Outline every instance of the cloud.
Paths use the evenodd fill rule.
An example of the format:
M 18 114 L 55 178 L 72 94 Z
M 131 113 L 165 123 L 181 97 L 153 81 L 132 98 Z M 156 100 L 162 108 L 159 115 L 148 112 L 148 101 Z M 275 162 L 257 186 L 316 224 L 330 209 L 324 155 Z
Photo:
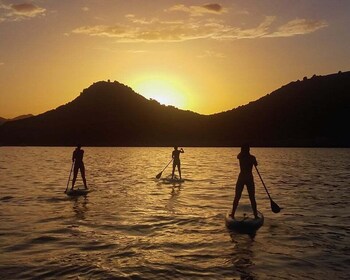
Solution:
M 39 16 L 45 15 L 46 9 L 35 5 L 30 3 L 24 3 L 22 4 L 12 4 L 10 5 L 0 4 L 0 22 L 7 21 L 19 21 L 32 18 Z
M 328 26 L 328 23 L 324 21 L 311 20 L 303 19 L 295 19 L 279 27 L 277 31 L 267 36 L 268 37 L 289 37 L 297 35 L 302 35 L 314 32 L 320 29 Z
M 29 17 L 34 17 L 45 12 L 45 8 L 41 8 L 33 4 L 25 3 L 23 4 L 15 4 L 11 5 L 11 7 L 15 15 L 16 14 L 21 15 Z
M 258 26 L 251 28 L 245 28 L 230 26 L 222 26 L 217 28 L 217 33 L 213 35 L 213 39 L 221 40 L 225 40 L 248 39 L 261 38 L 265 37 L 269 34 L 271 27 L 272 23 L 276 20 L 274 16 L 267 16 Z
M 223 8 L 220 4 L 216 4 L 212 3 L 214 4 L 206 4 L 199 6 L 187 6 L 183 4 L 177 4 L 166 10 L 166 12 L 183 12 L 188 14 L 193 17 L 204 16 L 202 15 L 209 14 L 219 14 L 226 13 L 228 9 Z
M 85 6 L 85 7 L 80 8 L 85 12 L 87 12 L 91 9 L 90 8 Z
M 218 13 L 222 11 L 223 9 L 221 5 L 217 4 L 206 4 L 202 6 L 204 8 L 210 10 L 208 11 L 213 11 Z
M 178 17 L 174 20 L 163 20 L 159 18 L 139 18 L 133 14 L 129 14 L 125 15 L 126 22 L 109 25 L 81 26 L 71 31 L 74 34 L 81 34 L 90 36 L 94 36 L 114 38 L 119 42 L 178 42 L 199 39 L 224 40 L 233 40 L 278 37 L 288 37 L 312 33 L 329 25 L 324 21 L 304 19 L 296 19 L 277 25 L 275 16 L 266 16 L 254 26 L 238 25 L 228 24 L 223 16 L 211 17 L 211 13 L 219 14 L 224 13 L 225 9 L 219 4 L 207 4 L 200 6 L 186 6 L 181 4 L 173 6 L 164 12 L 182 11 L 188 13 L 191 17 Z M 202 16 L 205 12 L 208 16 Z
M 129 30 L 129 34 L 127 35 L 127 27 L 125 27 L 121 25 L 108 26 L 104 25 L 97 25 L 95 26 L 85 26 L 74 29 L 72 32 L 78 34 L 83 34 L 93 36 L 110 37 L 114 37 L 118 38 L 118 37 L 122 38 L 128 36 L 131 36 L 130 29 Z
M 131 22 L 135 24 L 148 25 L 153 24 L 159 22 L 159 19 L 157 18 L 145 19 L 147 18 L 136 18 L 136 16 L 131 14 L 129 14 L 124 17 L 127 19 Z
M 210 37 L 211 33 L 216 31 L 208 31 L 209 26 L 206 27 L 202 26 L 195 22 L 185 24 L 181 21 L 175 22 L 160 21 L 155 19 L 151 21 L 144 22 L 143 20 L 137 21 L 139 23 L 133 26 L 127 25 L 116 25 L 110 26 L 106 25 L 88 26 L 84 26 L 73 30 L 72 32 L 76 34 L 83 34 L 93 36 L 108 37 L 115 38 L 120 42 L 169 42 L 184 41 L 194 39 Z

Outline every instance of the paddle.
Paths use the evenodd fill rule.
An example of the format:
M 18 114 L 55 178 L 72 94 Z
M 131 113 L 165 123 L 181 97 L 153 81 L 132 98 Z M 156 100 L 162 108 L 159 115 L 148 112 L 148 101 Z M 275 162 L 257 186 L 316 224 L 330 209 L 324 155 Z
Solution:
M 269 193 L 261 176 L 256 166 L 255 167 L 255 168 L 259 176 L 268 196 L 270 200 L 271 205 L 271 209 L 274 213 L 278 213 L 282 210 L 281 209 L 272 199 Z
M 167 165 L 165 167 L 160 173 L 156 175 L 156 178 L 159 179 L 162 175 L 163 172 L 173 160 L 172 158 Z
M 64 193 L 66 193 L 68 189 L 69 184 L 71 175 L 73 168 L 75 160 L 74 162 L 73 160 L 72 164 L 69 176 L 69 179 L 68 180 L 66 189 Z

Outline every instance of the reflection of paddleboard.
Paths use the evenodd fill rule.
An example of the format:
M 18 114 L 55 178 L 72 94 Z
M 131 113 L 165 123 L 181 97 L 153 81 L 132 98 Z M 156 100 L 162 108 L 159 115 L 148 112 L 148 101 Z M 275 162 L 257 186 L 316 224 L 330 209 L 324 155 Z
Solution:
M 227 213 L 225 218 L 226 224 L 228 228 L 238 232 L 245 233 L 253 233 L 255 232 L 263 225 L 264 221 L 264 217 L 262 213 L 258 211 L 258 219 L 255 219 L 253 215 L 244 213 L 243 215 L 241 214 L 236 214 L 234 220 L 230 215 L 230 213 Z
M 65 193 L 69 196 L 77 196 L 86 195 L 92 190 L 86 189 L 75 189 L 71 190 L 71 189 L 69 190 Z

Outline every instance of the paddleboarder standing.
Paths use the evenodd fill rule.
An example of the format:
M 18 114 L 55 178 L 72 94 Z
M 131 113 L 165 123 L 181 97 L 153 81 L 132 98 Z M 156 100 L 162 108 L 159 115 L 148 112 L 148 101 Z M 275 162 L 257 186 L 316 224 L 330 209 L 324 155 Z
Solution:
M 254 216 L 257 220 L 258 217 L 256 200 L 255 199 L 255 187 L 254 180 L 252 172 L 253 165 L 256 166 L 258 165 L 256 158 L 250 154 L 250 149 L 249 145 L 243 145 L 240 152 L 237 157 L 239 161 L 240 167 L 240 172 L 237 181 L 235 190 L 235 194 L 231 215 L 233 219 L 245 184 L 246 184 Z
M 184 151 L 182 147 L 179 151 L 177 146 L 174 146 L 174 149 L 172 153 L 173 163 L 172 175 L 172 179 L 174 178 L 174 174 L 176 166 L 177 166 L 180 178 L 181 180 L 181 168 L 180 157 L 180 153 L 184 153 Z
M 84 151 L 85 150 L 81 149 L 81 145 L 77 145 L 77 147 L 74 151 L 72 156 L 72 160 L 74 163 L 74 170 L 72 184 L 72 189 L 73 191 L 76 180 L 79 169 L 83 180 L 83 181 L 85 189 L 88 189 L 85 176 L 85 169 L 83 161 Z

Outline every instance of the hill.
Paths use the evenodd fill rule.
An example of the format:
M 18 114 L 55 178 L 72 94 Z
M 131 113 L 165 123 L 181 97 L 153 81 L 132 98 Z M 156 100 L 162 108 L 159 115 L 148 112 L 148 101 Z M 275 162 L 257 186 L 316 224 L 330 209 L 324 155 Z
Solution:
M 117 82 L 106 82 L 102 81 L 93 84 L 82 92 L 78 97 L 71 102 L 55 109 L 34 117 L 3 124 L 0 128 L 0 141 L 2 145 L 75 145 L 79 143 L 96 146 L 152 146 L 165 145 L 182 140 L 182 134 L 189 135 L 194 139 L 196 131 L 193 127 L 198 127 L 204 118 L 195 113 L 177 109 L 171 106 L 164 106 L 155 101 L 148 100 L 135 92 L 130 88 Z
M 344 126 L 349 117 L 350 72 L 346 72 L 324 76 L 314 76 L 310 79 L 290 83 L 256 101 L 229 111 L 207 116 L 169 106 L 164 106 L 153 100 L 148 100 L 128 87 L 117 82 L 97 82 L 86 89 L 75 99 L 69 103 L 37 116 L 5 123 L 0 128 L 0 145 L 54 145 L 61 146 L 81 144 L 87 146 L 215 146 L 238 146 L 247 141 L 255 146 L 337 146 L 350 147 L 350 134 Z
M 34 116 L 31 114 L 27 114 L 25 115 L 21 115 L 11 119 L 8 119 L 0 117 L 0 125 L 8 121 L 13 121 L 27 118 L 32 117 Z
M 324 76 L 314 76 L 310 79 L 305 78 L 301 81 L 292 82 L 269 94 L 247 105 L 222 113 L 217 114 L 212 116 L 214 130 L 214 134 L 221 135 L 219 142 L 226 144 L 232 143 L 235 145 L 247 141 L 257 146 L 311 146 L 350 147 L 350 134 L 346 124 L 350 117 L 350 72 L 340 73 Z

